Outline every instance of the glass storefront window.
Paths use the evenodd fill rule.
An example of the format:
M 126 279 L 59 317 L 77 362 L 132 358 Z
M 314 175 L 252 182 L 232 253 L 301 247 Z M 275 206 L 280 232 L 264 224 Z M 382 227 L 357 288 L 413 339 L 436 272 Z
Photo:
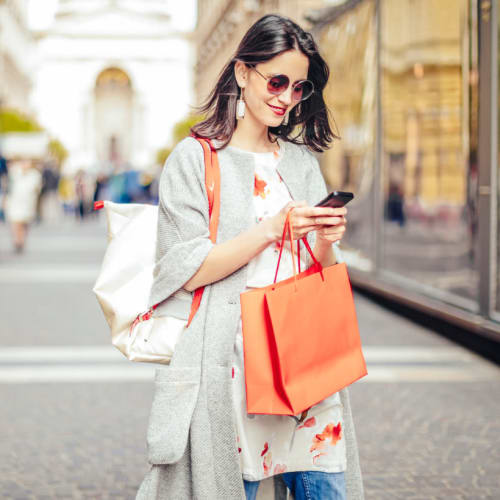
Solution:
M 495 307 L 497 314 L 500 313 L 500 155 L 497 161 L 497 185 L 496 187 L 497 191 L 496 195 L 497 205 L 496 244 L 497 242 L 496 269 L 497 276 L 494 278 L 496 282 L 496 296 Z M 497 93 L 498 91 L 498 106 L 499 106 L 497 118 L 497 155 L 500 150 L 500 77 L 499 80 Z M 500 0 L 497 0 L 497 21 L 498 19 L 497 33 L 498 47 L 500 47 Z M 500 75 L 500 49 L 497 55 L 498 61 L 497 65 L 498 71 L 498 75 Z M 493 188 L 492 191 L 494 193 Z
M 474 242 L 477 238 L 477 161 L 475 133 L 477 110 L 476 93 L 477 69 L 469 33 L 474 33 L 467 0 L 381 0 L 381 44 L 380 51 L 382 130 L 382 187 L 384 206 L 384 221 L 382 227 L 382 267 L 387 274 L 423 286 L 432 294 L 472 310 L 477 308 L 478 282 L 477 257 Z
M 341 140 L 335 141 L 333 147 L 322 155 L 321 163 L 324 176 L 330 190 L 352 191 L 355 196 L 348 206 L 348 229 L 341 243 L 341 249 L 345 251 L 346 261 L 360 269 L 371 270 L 373 265 L 374 244 L 373 213 L 373 183 L 375 160 L 376 95 L 377 84 L 375 5 L 374 0 L 367 0 L 339 17 L 336 21 L 323 28 L 318 38 L 321 53 L 329 65 L 331 73 L 329 83 L 325 91 L 326 102 L 338 127 L 337 134 L 341 136 Z

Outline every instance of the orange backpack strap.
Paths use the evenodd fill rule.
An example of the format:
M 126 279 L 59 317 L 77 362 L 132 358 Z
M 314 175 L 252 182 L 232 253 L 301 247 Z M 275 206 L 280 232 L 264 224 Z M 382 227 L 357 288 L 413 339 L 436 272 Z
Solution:
M 209 224 L 210 238 L 213 243 L 216 243 L 217 234 L 220 211 L 220 171 L 217 153 L 210 140 L 205 138 L 194 137 L 202 145 L 204 154 L 205 174 L 205 183 L 209 207 Z M 204 286 L 195 290 L 189 318 L 185 328 L 187 328 L 190 324 L 200 305 L 204 289 Z

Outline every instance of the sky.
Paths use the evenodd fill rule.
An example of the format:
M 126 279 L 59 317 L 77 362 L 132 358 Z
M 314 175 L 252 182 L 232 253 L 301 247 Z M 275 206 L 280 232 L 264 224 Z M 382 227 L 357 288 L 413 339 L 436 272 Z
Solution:
M 58 0 L 29 0 L 28 7 L 28 22 L 30 29 L 39 30 L 47 28 L 50 24 L 53 18 L 57 6 Z
M 28 22 L 31 29 L 38 30 L 42 30 L 49 27 L 53 19 L 54 14 L 57 8 L 58 0 L 28 0 Z M 173 19 L 173 25 L 181 31 L 194 29 L 196 21 L 196 0 L 184 0 L 180 1 L 174 0 L 164 0 L 169 4 L 169 9 Z

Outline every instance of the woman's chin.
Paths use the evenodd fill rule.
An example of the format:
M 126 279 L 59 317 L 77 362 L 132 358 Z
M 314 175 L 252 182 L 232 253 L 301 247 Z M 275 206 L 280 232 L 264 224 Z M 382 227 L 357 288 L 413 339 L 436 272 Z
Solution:
M 279 127 L 282 123 L 283 119 L 283 117 L 272 117 L 264 121 L 266 126 L 273 128 Z

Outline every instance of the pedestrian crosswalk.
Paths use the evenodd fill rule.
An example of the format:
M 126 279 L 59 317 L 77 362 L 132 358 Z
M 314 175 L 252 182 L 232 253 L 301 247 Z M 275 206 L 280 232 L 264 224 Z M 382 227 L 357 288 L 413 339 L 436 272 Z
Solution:
M 63 265 L 32 264 L 24 267 L 18 266 L 4 267 L 0 269 L 0 284 L 57 284 L 61 283 L 82 284 L 92 285 L 96 281 L 100 268 L 95 265 L 88 265 L 80 264 L 76 266 L 70 265 Z
M 60 383 L 91 382 L 152 382 L 156 368 L 162 366 L 154 363 L 130 363 L 117 349 L 111 346 L 44 346 L 4 347 L 0 349 L 0 383 L 6 384 L 55 382 Z M 440 382 L 475 381 L 500 380 L 500 368 L 476 355 L 459 347 L 451 346 L 365 346 L 363 350 L 367 364 L 368 374 L 356 383 Z
M 79 306 L 94 327 L 87 339 L 88 343 L 97 343 L 109 337 L 96 301 L 91 291 L 98 275 L 106 244 L 105 220 L 101 219 L 83 225 L 63 224 L 59 227 L 53 226 L 33 227 L 26 255 L 14 257 L 8 253 L 10 248 L 6 227 L 0 227 L 0 252 L 0 286 L 5 290 L 13 290 L 8 297 L 19 301 L 26 286 L 33 292 L 30 300 L 45 300 L 45 289 L 54 294 L 52 303 L 57 304 L 64 298 L 63 285 L 77 285 L 73 290 L 81 291 L 79 296 L 84 298 Z M 116 383 L 151 382 L 158 364 L 129 362 L 118 350 L 110 344 L 79 346 L 71 345 L 33 345 L 0 347 L 0 384 L 112 382 Z M 500 368 L 459 346 L 431 342 L 416 329 L 399 319 L 388 328 L 403 328 L 402 344 L 410 342 L 416 345 L 371 345 L 363 341 L 363 349 L 369 374 L 355 383 L 444 382 L 500 381 Z M 51 325 L 47 316 L 37 313 L 42 320 L 43 337 L 37 336 L 29 321 L 22 323 L 22 342 L 35 344 L 41 338 L 46 342 L 71 343 L 62 325 L 73 325 L 67 311 L 63 311 L 65 321 L 58 325 Z M 5 320 L 3 342 L 8 345 L 12 338 L 7 330 L 20 331 Z M 71 329 L 71 335 L 79 336 L 88 334 L 85 329 L 76 327 Z M 361 315 L 368 305 L 360 299 Z M 389 321 L 380 313 L 380 321 Z M 54 307 L 54 314 L 58 314 L 58 309 Z

